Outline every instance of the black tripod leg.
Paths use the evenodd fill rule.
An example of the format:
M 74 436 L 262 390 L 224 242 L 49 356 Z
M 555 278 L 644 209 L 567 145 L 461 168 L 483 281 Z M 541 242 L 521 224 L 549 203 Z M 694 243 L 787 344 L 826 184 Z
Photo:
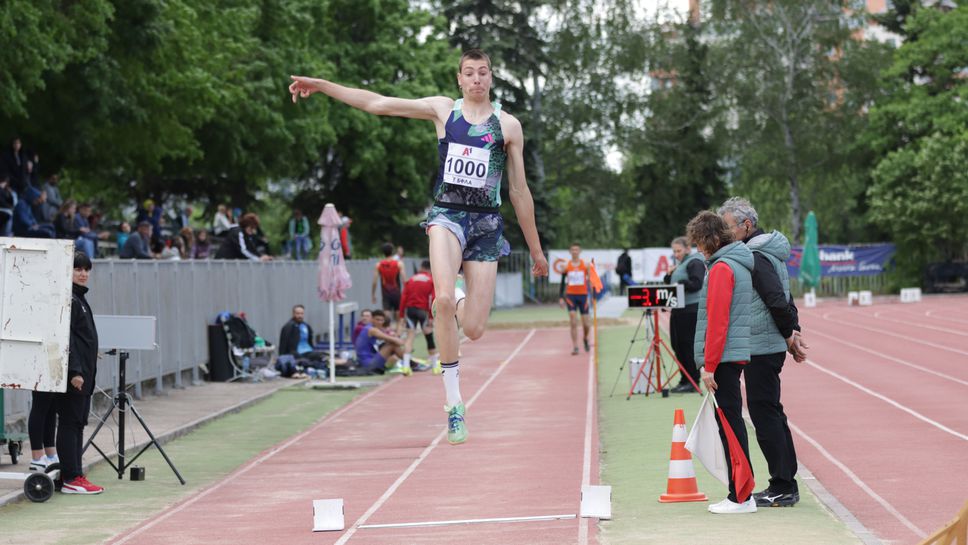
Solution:
M 97 434 L 101 429 L 114 409 L 115 408 L 114 401 L 112 401 L 112 404 L 104 413 L 98 424 L 89 438 L 82 449 L 81 455 L 92 445 L 94 439 Z
M 147 434 L 150 437 L 151 441 L 159 451 L 182 485 L 186 485 L 186 482 L 180 474 L 177 469 L 167 455 L 164 450 L 150 430 L 142 417 L 133 404 L 129 404 L 128 407 L 136 417 Z
M 643 312 L 631 339 L 627 352 L 624 358 L 612 387 L 609 397 L 613 397 L 618 382 L 621 377 L 634 345 L 637 340 L 637 334 L 641 327 L 647 313 Z

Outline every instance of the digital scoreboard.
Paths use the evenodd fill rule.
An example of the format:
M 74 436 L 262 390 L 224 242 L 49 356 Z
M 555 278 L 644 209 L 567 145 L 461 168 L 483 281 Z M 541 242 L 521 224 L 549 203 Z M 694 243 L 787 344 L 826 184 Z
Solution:
M 627 289 L 628 305 L 630 308 L 659 309 L 684 308 L 684 287 L 680 284 L 660 284 L 658 285 L 630 286 Z

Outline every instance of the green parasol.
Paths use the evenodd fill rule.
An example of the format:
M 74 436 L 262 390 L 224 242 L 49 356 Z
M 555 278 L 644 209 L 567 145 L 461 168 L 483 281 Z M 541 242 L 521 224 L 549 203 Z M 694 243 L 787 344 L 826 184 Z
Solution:
M 815 288 L 820 284 L 821 271 L 818 244 L 818 229 L 816 217 L 813 211 L 810 211 L 807 216 L 804 229 L 805 235 L 803 251 L 801 258 L 799 279 L 805 287 Z

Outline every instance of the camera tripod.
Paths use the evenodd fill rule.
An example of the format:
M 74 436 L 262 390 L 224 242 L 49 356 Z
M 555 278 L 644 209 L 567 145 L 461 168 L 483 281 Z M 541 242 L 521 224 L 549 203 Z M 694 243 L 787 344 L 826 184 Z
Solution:
M 651 388 L 656 392 L 661 392 L 678 373 L 682 373 L 699 393 L 700 388 L 678 360 L 673 351 L 662 339 L 659 328 L 659 314 L 657 310 L 652 308 L 645 308 L 630 342 L 629 348 L 621 365 L 609 397 L 613 395 L 635 343 L 641 340 L 648 340 L 649 346 L 644 358 L 643 363 L 634 377 L 626 399 L 630 399 L 641 378 L 646 381 L 645 395 L 648 396 Z M 677 367 L 662 381 L 662 353 L 664 349 L 668 355 Z M 638 335 L 644 324 L 645 336 L 640 339 Z
M 155 437 L 134 405 L 132 400 L 125 390 L 126 378 L 126 362 L 129 356 L 128 352 L 117 350 L 111 350 L 106 354 L 119 356 L 119 383 L 111 406 L 104 414 L 82 450 L 82 454 L 92 445 L 101 455 L 106 462 L 116 471 L 119 479 L 123 479 L 124 471 L 152 445 L 156 447 L 182 485 L 187 484 Z M 129 409 L 134 414 L 151 440 L 133 457 L 129 460 L 125 461 L 125 415 Z M 107 454 L 93 442 L 95 437 L 115 409 L 118 409 L 118 463 L 114 463 Z

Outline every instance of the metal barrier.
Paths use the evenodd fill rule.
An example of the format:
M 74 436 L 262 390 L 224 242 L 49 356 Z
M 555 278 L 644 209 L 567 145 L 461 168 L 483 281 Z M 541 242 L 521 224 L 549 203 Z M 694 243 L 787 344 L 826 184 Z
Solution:
M 158 348 L 152 352 L 132 351 L 127 364 L 127 383 L 135 387 L 135 395 L 140 397 L 143 383 L 151 381 L 155 392 L 160 392 L 167 382 L 181 388 L 184 372 L 190 371 L 194 380 L 199 379 L 198 365 L 208 361 L 207 327 L 221 311 L 244 312 L 248 321 L 259 335 L 276 345 L 281 327 L 290 319 L 292 305 L 301 304 L 306 307 L 306 320 L 321 337 L 328 331 L 328 306 L 317 297 L 318 269 L 315 261 L 275 261 L 267 263 L 218 260 L 180 261 L 95 260 L 90 281 L 88 299 L 95 314 L 128 315 L 153 315 L 157 317 Z M 377 259 L 347 261 L 347 268 L 354 283 L 344 300 L 357 302 L 361 309 L 379 307 L 381 300 L 378 289 L 376 305 L 371 304 L 370 290 Z M 5 421 L 12 423 L 25 420 L 29 410 L 30 391 L 5 390 Z M 117 360 L 107 355 L 98 365 L 97 386 L 112 391 L 117 384 Z M 420 260 L 407 258 L 405 262 L 408 278 Z

